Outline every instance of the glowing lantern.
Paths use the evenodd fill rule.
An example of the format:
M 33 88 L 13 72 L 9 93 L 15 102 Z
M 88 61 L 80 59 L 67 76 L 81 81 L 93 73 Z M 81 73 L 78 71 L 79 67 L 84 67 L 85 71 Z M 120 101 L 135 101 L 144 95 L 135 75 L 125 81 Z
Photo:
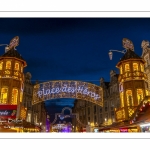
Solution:
M 108 53 L 109 55 L 110 60 L 112 60 L 113 53 L 111 51 Z

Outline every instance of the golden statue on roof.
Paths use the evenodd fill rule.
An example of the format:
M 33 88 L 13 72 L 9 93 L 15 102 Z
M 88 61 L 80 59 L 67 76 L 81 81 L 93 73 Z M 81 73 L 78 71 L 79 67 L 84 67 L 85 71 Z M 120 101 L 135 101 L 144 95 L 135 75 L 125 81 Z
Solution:
M 19 45 L 19 36 L 15 36 L 10 42 L 9 46 L 8 46 L 10 50 L 14 48 L 15 50 L 15 47 Z
M 134 46 L 132 41 L 126 38 L 123 38 L 122 43 L 123 43 L 123 47 L 127 50 L 131 50 L 134 51 Z

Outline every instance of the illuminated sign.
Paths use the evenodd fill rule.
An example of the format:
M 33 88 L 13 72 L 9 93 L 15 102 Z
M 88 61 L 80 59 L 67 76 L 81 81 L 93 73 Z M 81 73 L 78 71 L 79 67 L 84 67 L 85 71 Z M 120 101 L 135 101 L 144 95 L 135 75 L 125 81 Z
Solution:
M 9 117 L 7 116 L 13 117 L 14 116 L 15 118 L 16 114 L 16 110 L 0 110 L 0 117 L 2 116 L 6 116 Z
M 128 132 L 128 129 L 124 128 L 125 129 L 120 129 L 120 132 Z
M 17 105 L 0 105 L 0 118 L 16 118 L 17 109 Z
M 69 81 L 65 80 L 67 81 L 52 81 L 46 82 L 39 84 L 38 84 L 34 86 L 33 97 L 33 104 L 35 104 L 39 102 L 52 99 L 65 98 L 72 98 L 85 100 L 90 101 L 97 104 L 101 106 L 103 105 L 103 92 L 102 88 L 96 85 L 90 83 L 78 81 Z

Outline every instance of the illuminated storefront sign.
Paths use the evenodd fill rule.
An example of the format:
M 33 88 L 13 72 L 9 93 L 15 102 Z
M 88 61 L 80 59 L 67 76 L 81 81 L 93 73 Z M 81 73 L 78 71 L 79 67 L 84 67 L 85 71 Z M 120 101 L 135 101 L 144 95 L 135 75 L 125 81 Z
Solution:
M 38 84 L 34 86 L 33 99 L 33 104 L 37 103 L 42 100 L 43 101 L 51 99 L 62 98 L 75 98 L 79 99 L 92 101 L 102 106 L 103 93 L 102 88 L 96 85 L 90 83 L 78 81 L 48 81 L 50 82 L 46 82 L 39 84 Z
M 120 132 L 128 132 L 128 129 L 126 128 L 122 129 L 120 129 Z
M 0 118 L 16 118 L 17 109 L 17 105 L 0 105 Z
M 0 110 L 0 116 L 16 116 L 16 110 Z

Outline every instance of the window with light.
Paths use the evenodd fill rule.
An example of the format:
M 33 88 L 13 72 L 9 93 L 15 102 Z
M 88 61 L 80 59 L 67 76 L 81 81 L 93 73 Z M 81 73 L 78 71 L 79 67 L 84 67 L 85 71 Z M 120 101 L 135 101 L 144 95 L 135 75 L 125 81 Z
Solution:
M 129 64 L 125 64 L 125 72 L 131 71 L 130 70 Z
M 127 106 L 133 106 L 133 101 L 132 90 L 127 90 L 126 92 L 127 102 Z
M 138 71 L 138 64 L 137 63 L 133 63 L 133 71 Z
M 143 99 L 143 90 L 141 89 L 137 89 L 137 93 L 138 103 L 139 105 L 140 103 Z
M 144 68 L 143 64 L 140 64 L 141 70 L 141 72 L 144 72 Z
M 20 102 L 22 102 L 23 94 L 23 92 L 20 92 Z
M 123 96 L 123 92 L 120 93 L 121 103 L 121 107 L 124 107 L 124 101 Z
M 12 99 L 11 104 L 17 105 L 15 104 L 17 104 L 18 96 L 18 89 L 14 88 L 13 87 L 12 94 Z
M 4 69 L 3 68 L 3 62 L 0 62 L 0 70 Z
M 6 61 L 6 69 L 11 69 L 11 61 Z
M 19 63 L 15 63 L 15 68 L 14 69 L 18 71 L 19 71 Z
M 23 65 L 21 65 L 21 72 L 23 72 Z
M 150 95 L 149 94 L 148 90 L 146 90 L 146 96 Z
M 6 104 L 7 103 L 8 95 L 8 88 L 1 88 L 1 104 Z

